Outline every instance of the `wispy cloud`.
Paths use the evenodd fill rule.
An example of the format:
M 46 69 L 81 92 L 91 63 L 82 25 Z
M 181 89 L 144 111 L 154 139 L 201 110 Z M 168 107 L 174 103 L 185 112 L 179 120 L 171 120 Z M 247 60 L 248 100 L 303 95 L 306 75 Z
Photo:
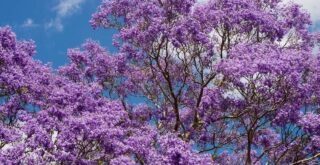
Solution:
M 57 11 L 57 13 L 58 17 L 65 17 L 74 13 L 80 9 L 81 4 L 82 4 L 86 1 L 84 0 L 60 0 L 59 4 L 53 9 Z
M 39 25 L 35 24 L 33 19 L 29 18 L 27 18 L 23 23 L 21 26 L 25 28 L 29 28 L 38 26 Z
M 61 18 L 56 17 L 55 19 L 50 20 L 50 22 L 48 22 L 45 24 L 45 28 L 48 29 L 53 28 L 58 31 L 60 32 L 63 31 L 64 27 L 62 23 L 62 22 Z
M 72 15 L 81 9 L 81 5 L 87 0 L 59 0 L 59 2 L 53 9 L 56 13 L 56 17 L 50 20 L 45 26 L 47 28 L 53 28 L 57 30 L 58 31 L 63 31 L 64 27 L 63 23 L 63 19 L 67 17 Z

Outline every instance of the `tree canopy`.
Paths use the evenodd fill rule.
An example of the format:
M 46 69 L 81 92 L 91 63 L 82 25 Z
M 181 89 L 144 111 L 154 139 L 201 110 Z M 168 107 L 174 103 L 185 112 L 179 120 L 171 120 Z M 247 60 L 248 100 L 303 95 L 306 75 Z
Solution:
M 320 34 L 309 31 L 311 24 L 310 15 L 295 3 L 285 3 L 280 0 L 211 0 L 199 3 L 195 0 L 104 0 L 93 15 L 90 21 L 93 28 L 110 28 L 118 30 L 113 43 L 118 50 L 115 54 L 110 53 L 96 41 L 88 40 L 78 48 L 68 49 L 70 63 L 56 70 L 32 58 L 35 53 L 35 44 L 31 41 L 17 40 L 15 34 L 10 27 L 0 27 L 0 161 L 5 164 L 108 164 L 112 165 L 145 164 L 200 165 L 221 164 L 239 165 L 264 164 L 316 164 L 320 162 L 320 58 L 315 50 L 320 44 Z

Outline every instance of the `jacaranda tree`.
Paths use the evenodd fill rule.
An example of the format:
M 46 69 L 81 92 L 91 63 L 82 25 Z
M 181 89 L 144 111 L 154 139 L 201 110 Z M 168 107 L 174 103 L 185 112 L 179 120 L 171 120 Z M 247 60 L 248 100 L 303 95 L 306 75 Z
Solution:
M 97 164 L 126 165 L 130 164 L 171 165 L 198 165 L 225 164 L 229 165 L 276 164 L 320 164 L 320 57 L 316 54 L 320 41 L 320 35 L 309 31 L 311 23 L 309 14 L 298 5 L 293 3 L 285 3 L 280 0 L 210 0 L 206 1 L 186 0 L 104 0 L 90 21 L 93 28 L 112 28 L 118 31 L 114 38 L 114 45 L 118 50 L 116 54 L 111 54 L 96 41 L 88 40 L 80 48 L 68 49 L 69 64 L 61 67 L 56 71 L 32 58 L 36 48 L 32 41 L 19 41 L 9 27 L 0 27 L 0 160 L 2 164 Z

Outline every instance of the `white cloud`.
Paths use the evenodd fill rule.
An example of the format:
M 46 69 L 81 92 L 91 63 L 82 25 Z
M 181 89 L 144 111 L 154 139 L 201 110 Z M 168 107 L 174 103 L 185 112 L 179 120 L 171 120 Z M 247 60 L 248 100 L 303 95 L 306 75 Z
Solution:
M 59 4 L 53 9 L 57 11 L 57 16 L 60 17 L 64 17 L 70 15 L 71 15 L 80 9 L 81 4 L 82 4 L 86 1 L 84 0 L 60 0 Z
M 81 9 L 81 5 L 87 0 L 59 0 L 59 2 L 53 9 L 56 13 L 56 17 L 53 19 L 49 21 L 51 22 L 46 23 L 45 28 L 53 28 L 57 30 L 58 31 L 63 31 L 64 27 L 63 23 L 63 19 L 74 14 L 75 13 L 79 10 Z
M 45 28 L 48 29 L 53 28 L 60 32 L 63 31 L 64 27 L 62 23 L 60 18 L 56 17 L 58 18 L 53 19 L 49 22 L 45 24 Z
M 21 26 L 27 28 L 35 27 L 38 26 L 38 25 L 34 23 L 33 19 L 29 18 L 27 18 L 23 23 Z

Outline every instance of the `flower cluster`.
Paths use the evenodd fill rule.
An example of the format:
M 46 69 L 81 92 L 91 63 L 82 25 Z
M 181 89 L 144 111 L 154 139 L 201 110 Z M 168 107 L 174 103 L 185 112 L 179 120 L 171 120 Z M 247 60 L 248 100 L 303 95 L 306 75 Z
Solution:
M 146 121 L 150 120 L 144 111 L 149 110 L 146 105 L 135 106 L 129 113 L 120 100 L 110 100 L 104 96 L 104 80 L 109 79 L 123 72 L 123 62 L 117 57 L 109 56 L 103 48 L 97 47 L 96 43 L 90 41 L 83 45 L 86 51 L 82 52 L 76 49 L 69 50 L 69 54 L 72 64 L 61 68 L 60 74 L 56 74 L 48 67 L 32 59 L 34 48 L 32 42 L 17 41 L 15 35 L 8 26 L 0 29 L 1 53 L 1 98 L 0 115 L 1 119 L 0 144 L 0 161 L 6 164 L 45 164 L 49 163 L 86 164 L 108 163 L 113 164 L 133 164 L 137 162 L 151 164 L 184 163 L 193 164 L 207 164 L 211 163 L 210 156 L 198 155 L 193 152 L 190 145 L 173 135 L 162 135 Z M 177 155 L 172 157 L 171 153 Z

